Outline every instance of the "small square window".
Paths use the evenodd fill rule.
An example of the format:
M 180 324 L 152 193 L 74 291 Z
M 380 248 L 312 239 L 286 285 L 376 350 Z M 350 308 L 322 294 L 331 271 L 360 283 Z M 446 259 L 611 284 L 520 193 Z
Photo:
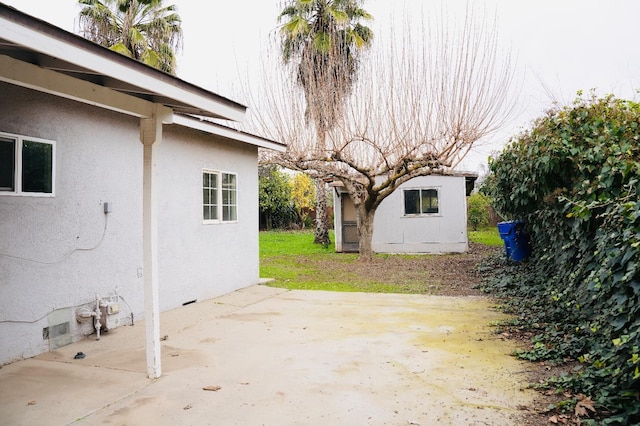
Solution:
M 439 208 L 438 189 L 428 188 L 426 189 L 416 189 L 404 190 L 404 212 L 405 216 L 430 215 L 439 213 Z
M 203 219 L 205 223 L 212 223 L 237 221 L 237 175 L 233 174 L 209 170 L 203 170 Z
M 54 192 L 55 172 L 55 142 L 23 137 L 18 135 L 0 134 L 0 193 L 19 195 L 30 195 L 53 196 Z

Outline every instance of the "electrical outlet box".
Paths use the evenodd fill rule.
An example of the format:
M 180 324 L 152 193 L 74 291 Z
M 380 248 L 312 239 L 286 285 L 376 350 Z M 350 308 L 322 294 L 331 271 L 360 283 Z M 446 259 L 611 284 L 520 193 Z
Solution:
M 112 203 L 106 202 L 103 203 L 104 213 L 106 214 L 111 213 L 112 209 Z

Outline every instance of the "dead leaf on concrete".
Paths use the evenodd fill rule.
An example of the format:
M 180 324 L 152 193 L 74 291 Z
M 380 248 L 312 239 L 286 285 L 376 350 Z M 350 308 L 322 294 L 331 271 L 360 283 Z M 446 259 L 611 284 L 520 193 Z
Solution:
M 206 386 L 202 388 L 204 389 L 202 390 L 209 391 L 217 391 L 221 389 L 221 386 Z
M 32 401 L 28 401 L 27 406 L 31 406 L 36 404 L 36 401 L 34 400 L 30 400 Z

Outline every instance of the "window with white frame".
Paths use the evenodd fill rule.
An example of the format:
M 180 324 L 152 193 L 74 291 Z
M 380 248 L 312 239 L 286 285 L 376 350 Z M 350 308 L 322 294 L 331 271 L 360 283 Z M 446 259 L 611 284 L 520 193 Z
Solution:
M 53 196 L 55 179 L 55 142 L 53 141 L 5 133 L 0 133 L 0 195 Z
M 203 170 L 203 221 L 206 223 L 230 222 L 237 221 L 237 174 L 221 172 L 212 170 Z
M 410 189 L 404 190 L 404 212 L 405 216 L 411 216 L 431 214 L 439 214 L 438 189 L 434 188 L 426 188 L 424 189 Z

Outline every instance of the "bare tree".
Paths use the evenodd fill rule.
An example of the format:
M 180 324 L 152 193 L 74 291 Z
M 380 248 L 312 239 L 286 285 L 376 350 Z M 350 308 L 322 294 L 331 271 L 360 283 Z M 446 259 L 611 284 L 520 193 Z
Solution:
M 379 43 L 371 50 L 369 61 L 362 61 L 360 72 L 344 103 L 343 110 L 326 134 L 325 144 L 319 146 L 313 122 L 305 120 L 305 95 L 297 88 L 274 78 L 283 72 L 264 72 L 270 79 L 259 97 L 253 99 L 263 103 L 257 110 L 260 114 L 253 116 L 255 124 L 271 138 L 288 143 L 289 148 L 285 154 L 272 160 L 291 168 L 308 171 L 318 177 L 342 181 L 356 207 L 361 261 L 371 261 L 373 254 L 371 243 L 375 213 L 380 203 L 402 184 L 417 176 L 452 173 L 467 153 L 485 137 L 494 133 L 506 122 L 515 102 L 511 89 L 514 74 L 509 55 L 500 53 L 495 22 L 482 17 L 477 20 L 472 10 L 467 10 L 461 25 L 453 29 L 442 15 L 436 22 L 422 22 L 417 41 L 409 31 L 398 37 L 391 36 L 385 44 Z M 330 103 L 324 108 L 334 108 Z

